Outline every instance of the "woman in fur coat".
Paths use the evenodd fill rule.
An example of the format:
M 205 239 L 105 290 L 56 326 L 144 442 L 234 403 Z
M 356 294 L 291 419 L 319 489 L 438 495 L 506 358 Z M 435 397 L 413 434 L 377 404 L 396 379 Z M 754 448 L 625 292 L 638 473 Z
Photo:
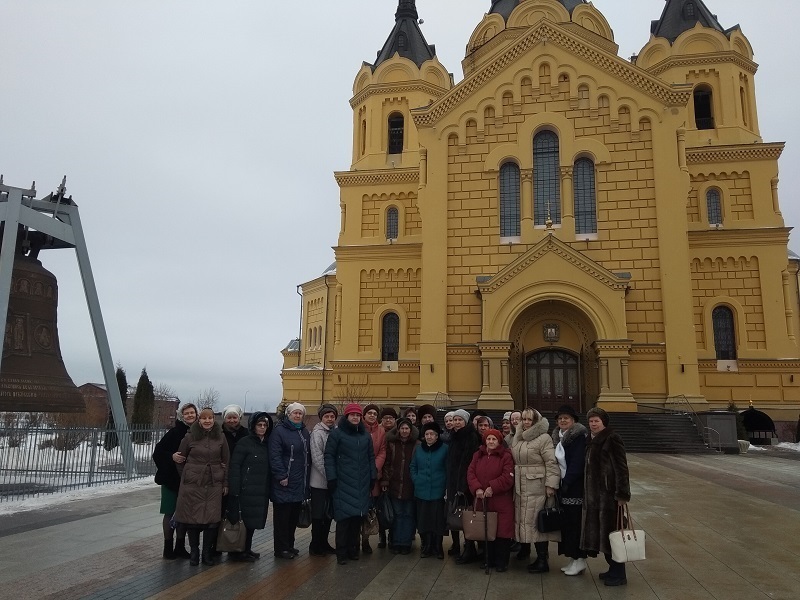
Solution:
M 229 449 L 220 425 L 216 423 L 212 408 L 203 408 L 198 418 L 184 438 L 174 458 L 181 476 L 181 480 L 175 514 L 175 519 L 186 526 L 190 545 L 190 564 L 194 566 L 199 565 L 199 546 L 200 532 L 204 530 L 202 559 L 204 564 L 215 564 L 212 549 L 217 536 L 217 529 L 220 521 L 223 495 L 227 495 L 227 466 L 230 462 Z
M 587 446 L 584 482 L 584 496 L 581 547 L 590 556 L 595 556 L 599 553 L 603 553 L 610 569 L 598 576 L 604 580 L 606 586 L 619 586 L 627 583 L 624 563 L 618 563 L 612 560 L 609 534 L 617 528 L 617 513 L 618 507 L 624 508 L 631 496 L 627 460 L 623 441 L 612 429 L 608 428 L 609 416 L 603 409 L 593 408 L 586 413 L 591 436 Z
M 560 532 L 541 533 L 536 528 L 538 513 L 544 508 L 547 501 L 554 496 L 560 482 L 560 475 L 552 440 L 548 432 L 549 423 L 539 412 L 531 408 L 527 408 L 522 412 L 520 424 L 513 437 L 511 450 L 515 466 L 515 477 L 516 539 L 522 546 L 517 558 L 523 559 L 529 555 L 531 543 L 536 547 L 537 559 L 527 567 L 530 573 L 544 573 L 549 571 L 548 558 L 548 542 L 560 540 Z
M 570 563 L 562 569 L 566 575 L 575 576 L 586 570 L 586 553 L 580 547 L 582 513 L 584 489 L 584 472 L 587 429 L 579 422 L 579 417 L 572 407 L 564 404 L 557 413 L 557 427 L 552 434 L 552 440 L 555 447 L 555 455 L 558 462 L 561 477 L 560 488 L 560 498 L 563 515 L 561 533 L 562 539 L 558 546 L 559 554 L 567 556 L 571 559 Z

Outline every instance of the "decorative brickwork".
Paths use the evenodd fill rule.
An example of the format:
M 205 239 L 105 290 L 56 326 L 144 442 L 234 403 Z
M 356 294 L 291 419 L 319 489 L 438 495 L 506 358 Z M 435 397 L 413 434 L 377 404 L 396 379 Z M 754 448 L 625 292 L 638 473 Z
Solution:
M 360 277 L 361 300 L 359 310 L 359 331 L 358 346 L 360 352 L 372 351 L 380 344 L 380 331 L 375 330 L 376 315 L 381 308 L 387 306 L 399 306 L 405 314 L 400 315 L 400 326 L 405 332 L 406 345 L 404 349 L 401 341 L 400 351 L 418 352 L 421 321 L 421 269 L 382 269 L 380 270 L 362 270 Z M 405 337 L 401 334 L 401 340 Z

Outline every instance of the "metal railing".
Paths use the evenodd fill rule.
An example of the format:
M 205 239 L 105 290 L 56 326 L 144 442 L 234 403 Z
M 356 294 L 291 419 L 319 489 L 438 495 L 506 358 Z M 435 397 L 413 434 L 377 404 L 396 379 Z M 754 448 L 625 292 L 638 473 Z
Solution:
M 711 436 L 711 431 L 717 435 L 717 451 L 721 452 L 721 434 L 716 430 L 712 428 L 704 426 L 703 422 L 697 414 L 688 398 L 684 394 L 668 397 L 663 407 L 652 405 L 640 404 L 640 406 L 646 406 L 653 409 L 661 410 L 675 414 L 687 414 L 691 419 L 697 429 L 700 433 L 704 444 L 709 448 L 713 448 Z M 670 404 L 676 405 L 670 408 Z
M 0 425 L 0 502 L 23 499 L 29 497 L 151 476 L 156 472 L 151 456 L 155 445 L 165 433 L 165 428 L 131 427 L 127 430 L 134 442 L 133 447 L 136 472 L 132 478 L 127 475 L 121 452 L 117 442 L 117 431 L 112 428 L 30 426 L 24 423 Z

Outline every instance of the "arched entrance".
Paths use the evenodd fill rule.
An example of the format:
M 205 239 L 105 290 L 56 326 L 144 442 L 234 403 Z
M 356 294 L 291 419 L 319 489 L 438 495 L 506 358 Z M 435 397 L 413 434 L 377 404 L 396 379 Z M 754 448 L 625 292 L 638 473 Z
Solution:
M 579 354 L 565 349 L 551 347 L 528 353 L 525 358 L 524 379 L 525 406 L 534 406 L 545 415 L 553 413 L 565 403 L 581 413 L 584 404 L 582 400 L 582 384 L 585 380 L 581 372 L 581 362 Z

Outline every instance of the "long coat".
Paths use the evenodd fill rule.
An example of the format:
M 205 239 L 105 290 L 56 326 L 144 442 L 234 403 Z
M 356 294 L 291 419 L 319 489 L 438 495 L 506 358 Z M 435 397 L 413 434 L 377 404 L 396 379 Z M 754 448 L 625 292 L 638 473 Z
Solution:
M 410 465 L 410 471 L 414 486 L 414 496 L 421 500 L 430 501 L 443 500 L 446 491 L 448 446 L 439 439 L 431 446 L 424 442 L 417 447 L 412 457 Z
M 581 423 L 576 423 L 566 431 L 562 437 L 559 432 L 559 428 L 554 429 L 552 436 L 553 445 L 557 446 L 560 442 L 565 453 L 566 472 L 560 481 L 560 495 L 562 499 L 582 499 L 584 494 L 584 473 L 587 436 L 587 429 Z
M 516 532 L 515 539 L 521 543 L 530 543 L 550 541 L 560 541 L 560 532 L 541 533 L 536 527 L 538 513 L 545 507 L 547 499 L 546 487 L 558 489 L 560 481 L 560 471 L 555 456 L 554 447 L 548 431 L 549 424 L 546 418 L 540 416 L 539 420 L 526 430 L 519 426 L 514 434 L 511 450 L 515 465 L 515 518 Z
M 239 440 L 232 455 L 229 470 L 229 494 L 232 499 L 229 504 L 237 502 L 234 498 L 238 498 L 238 507 L 245 525 L 249 529 L 264 529 L 268 512 L 270 481 L 269 438 L 267 434 L 262 441 L 256 434 L 252 434 Z M 272 427 L 271 420 L 268 429 L 268 435 Z
M 230 430 L 223 425 L 222 429 L 228 443 L 229 451 L 232 456 L 238 441 L 250 435 L 250 431 L 245 427 L 239 424 L 234 430 Z M 271 431 L 272 423 L 270 420 L 270 427 L 269 431 Z
M 270 496 L 274 504 L 283 503 L 298 503 L 302 502 L 310 497 L 309 481 L 311 467 L 310 444 L 310 434 L 304 425 L 298 430 L 286 417 L 279 424 L 269 438 L 269 446 L 270 462 L 272 473 L 272 486 Z M 281 486 L 280 481 L 288 478 L 288 486 Z
M 370 508 L 372 482 L 378 478 L 375 462 L 372 440 L 361 421 L 357 426 L 349 422 L 346 417 L 342 417 L 337 428 L 330 435 L 325 450 L 325 465 L 327 480 L 336 482 L 333 494 L 334 518 L 337 522 L 348 518 L 364 516 Z
M 611 553 L 608 535 L 616 529 L 617 501 L 629 502 L 631 496 L 627 460 L 623 441 L 613 430 L 606 428 L 589 440 L 587 446 L 584 482 L 584 497 L 581 548 L 593 556 L 599 553 Z
M 382 473 L 386 458 L 386 431 L 378 420 L 372 427 L 362 419 L 365 427 L 372 439 L 377 473 Z M 371 493 L 374 498 L 380 495 L 381 491 L 380 481 L 376 481 Z
M 447 493 L 448 500 L 452 500 L 457 492 L 464 494 L 469 504 L 472 500 L 467 480 L 467 471 L 473 456 L 481 444 L 479 436 L 473 424 L 469 423 L 459 430 L 451 430 L 448 456 Z
M 223 487 L 227 484 L 227 466 L 230 461 L 229 450 L 219 424 L 215 423 L 210 431 L 206 431 L 200 426 L 199 422 L 195 422 L 180 444 L 178 451 L 186 457 L 186 461 L 176 467 L 181 475 L 181 480 L 176 507 L 175 518 L 180 523 L 191 525 L 207 525 L 220 522 L 222 508 Z
M 189 430 L 189 426 L 179 420 L 175 426 L 168 430 L 156 445 L 152 456 L 157 468 L 155 479 L 156 484 L 165 486 L 177 494 L 179 487 L 181 478 L 172 456 L 179 448 L 181 442 Z
M 321 421 L 314 426 L 310 436 L 310 448 L 312 464 L 310 479 L 310 487 L 318 489 L 327 489 L 327 479 L 325 471 L 324 453 L 327 442 L 332 429 Z
M 501 445 L 490 453 L 484 445 L 474 454 L 468 469 L 467 478 L 470 492 L 473 497 L 478 489 L 492 488 L 492 496 L 486 500 L 486 509 L 491 512 L 497 512 L 497 538 L 514 538 L 514 501 L 513 497 L 514 483 L 514 465 L 511 453 L 508 449 Z M 476 509 L 483 510 L 483 504 L 481 500 L 476 500 Z
M 381 476 L 381 487 L 386 486 L 390 497 L 402 500 L 411 500 L 414 496 L 414 486 L 410 470 L 411 459 L 418 444 L 419 432 L 417 428 L 412 425 L 409 437 L 404 441 L 399 437 L 397 427 L 386 434 L 386 459 Z

